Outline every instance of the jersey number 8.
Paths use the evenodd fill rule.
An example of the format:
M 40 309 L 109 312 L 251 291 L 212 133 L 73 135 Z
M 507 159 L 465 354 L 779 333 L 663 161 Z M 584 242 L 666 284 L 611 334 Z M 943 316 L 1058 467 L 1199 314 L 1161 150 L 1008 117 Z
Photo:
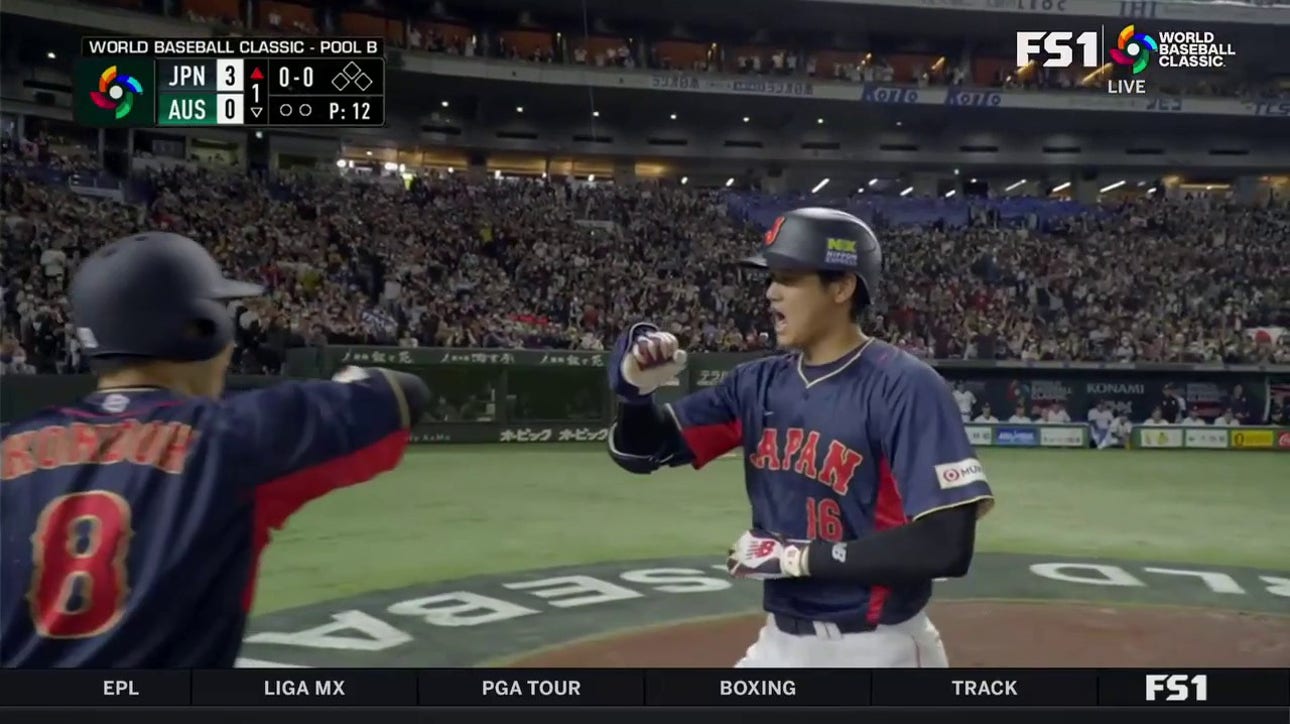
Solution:
M 68 639 L 87 638 L 104 633 L 118 623 L 128 590 L 125 562 L 131 534 L 131 512 L 129 504 L 119 495 L 104 490 L 59 496 L 43 508 L 33 538 L 33 579 L 29 595 L 30 611 L 36 631 L 46 638 Z

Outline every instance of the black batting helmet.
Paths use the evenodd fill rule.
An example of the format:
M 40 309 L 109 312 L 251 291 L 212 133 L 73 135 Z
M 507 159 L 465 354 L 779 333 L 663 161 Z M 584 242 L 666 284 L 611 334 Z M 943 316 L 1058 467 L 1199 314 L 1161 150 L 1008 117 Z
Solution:
M 225 279 L 213 257 L 196 240 L 163 231 L 130 235 L 101 248 L 85 260 L 73 278 L 70 289 L 73 321 L 85 354 L 93 358 L 136 358 L 178 361 L 195 361 L 213 358 L 234 338 L 233 319 L 225 301 L 261 295 L 264 289 L 259 285 Z
M 839 210 L 812 207 L 790 211 L 777 218 L 764 237 L 764 247 L 759 254 L 743 259 L 740 263 L 745 266 L 776 271 L 834 271 L 854 273 L 857 277 L 866 304 L 872 304 L 879 294 L 882 265 L 882 254 L 878 240 L 867 224 L 855 216 Z

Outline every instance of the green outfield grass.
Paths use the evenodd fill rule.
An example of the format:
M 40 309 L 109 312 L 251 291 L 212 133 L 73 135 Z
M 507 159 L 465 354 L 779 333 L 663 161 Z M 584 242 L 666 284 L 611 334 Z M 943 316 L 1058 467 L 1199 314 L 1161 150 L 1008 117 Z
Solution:
M 371 591 L 473 575 L 591 562 L 711 554 L 717 561 L 750 520 L 739 460 L 719 460 L 697 473 L 689 468 L 663 470 L 648 477 L 628 475 L 612 464 L 600 445 L 575 445 L 414 447 L 399 469 L 367 484 L 340 491 L 305 507 L 276 535 L 264 558 L 256 608 L 258 613 Z M 981 550 L 1114 557 L 1160 561 L 1245 565 L 1285 571 L 1290 538 L 1290 455 L 1274 453 L 1175 451 L 1066 451 L 982 449 L 980 453 L 999 502 L 983 523 L 978 546 Z

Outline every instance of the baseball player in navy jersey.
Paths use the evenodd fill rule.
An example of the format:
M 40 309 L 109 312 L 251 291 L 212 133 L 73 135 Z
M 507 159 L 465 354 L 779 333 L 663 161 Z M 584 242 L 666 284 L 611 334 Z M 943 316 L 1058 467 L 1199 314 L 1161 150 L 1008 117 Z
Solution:
M 171 234 L 147 233 L 116 241 L 87 258 L 72 281 L 70 296 L 78 336 L 98 376 L 98 390 L 85 398 L 4 427 L 0 490 L 0 665 L 7 667 L 225 668 L 234 664 L 252 602 L 259 558 L 274 529 L 305 503 L 338 488 L 365 481 L 397 465 L 408 443 L 409 429 L 428 404 L 429 391 L 419 378 L 389 370 L 346 368 L 331 381 L 292 382 L 221 398 L 233 347 L 233 324 L 226 300 L 259 295 L 259 286 L 224 279 L 215 261 L 195 241 Z
M 928 365 L 885 342 L 865 336 L 855 322 L 878 293 L 882 259 L 876 236 L 861 220 L 837 210 L 807 208 L 785 214 L 767 231 L 762 252 L 742 262 L 769 273 L 766 295 L 779 344 L 788 351 L 739 365 L 720 383 L 661 407 L 652 403 L 652 392 L 683 370 L 687 357 L 674 337 L 647 323 L 636 324 L 618 340 L 609 369 L 609 384 L 620 400 L 609 442 L 610 457 L 625 470 L 644 474 L 664 466 L 701 466 L 731 450 L 741 449 L 752 524 L 733 544 L 726 565 L 733 576 L 764 581 L 765 625 L 737 667 L 944 667 L 949 664 L 939 634 L 925 612 L 935 578 L 964 576 L 973 556 L 976 521 L 990 509 L 994 500 L 947 383 Z

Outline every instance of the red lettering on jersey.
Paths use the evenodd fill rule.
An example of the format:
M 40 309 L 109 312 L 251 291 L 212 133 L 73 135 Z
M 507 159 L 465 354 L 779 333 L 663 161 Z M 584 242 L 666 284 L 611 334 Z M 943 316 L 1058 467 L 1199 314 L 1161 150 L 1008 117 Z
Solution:
M 168 436 L 167 444 L 160 460 L 157 464 L 158 468 L 168 473 L 177 474 L 182 471 L 185 465 L 193 435 L 193 430 L 191 426 L 179 423 L 172 423 L 170 427 L 172 434 Z
M 750 458 L 751 465 L 759 469 L 777 470 L 781 469 L 778 455 L 777 432 L 775 428 L 765 428 L 763 432 L 756 451 Z
M 816 458 L 817 454 L 817 448 L 820 436 L 817 431 L 811 431 L 806 437 L 805 443 L 802 446 L 801 455 L 795 467 L 795 471 L 799 474 L 813 479 L 817 478 Z
M 0 460 L 0 480 L 10 480 L 30 474 L 36 469 L 36 461 L 30 450 L 31 443 L 36 433 L 31 431 L 10 436 L 3 441 L 2 456 Z
M 99 449 L 99 434 L 93 426 L 83 423 L 73 423 L 70 430 L 71 448 L 69 455 L 70 464 L 84 464 L 96 461 L 97 454 Z
M 157 422 L 149 422 L 141 428 L 138 434 L 132 436 L 133 443 L 126 456 L 132 463 L 151 466 L 157 463 L 166 444 L 165 426 Z
M 176 474 L 183 470 L 196 433 L 191 426 L 178 422 L 152 422 L 142 425 L 131 419 L 122 423 L 95 425 L 76 423 L 69 426 L 51 426 L 14 435 L 4 440 L 0 469 L 0 479 L 9 480 L 29 474 L 38 469 L 49 470 L 71 465 L 99 464 L 108 465 L 128 460 L 133 463 L 155 467 L 167 473 Z
M 789 428 L 786 432 L 786 436 L 784 456 L 782 460 L 781 468 L 788 471 L 792 466 L 794 457 L 801 449 L 805 435 L 804 430 L 800 428 Z
M 133 439 L 139 426 L 138 422 L 134 420 L 128 420 L 123 423 L 99 426 L 103 449 L 99 462 L 104 465 L 114 464 L 126 459 L 127 454 L 133 447 Z
M 36 434 L 34 452 L 38 467 L 48 470 L 59 467 L 66 462 L 66 449 L 65 428 L 58 426 L 50 426 L 40 429 Z
M 862 455 L 835 440 L 830 442 L 828 453 L 824 461 L 822 470 L 818 480 L 828 485 L 839 495 L 846 495 L 856 469 L 864 459 Z

